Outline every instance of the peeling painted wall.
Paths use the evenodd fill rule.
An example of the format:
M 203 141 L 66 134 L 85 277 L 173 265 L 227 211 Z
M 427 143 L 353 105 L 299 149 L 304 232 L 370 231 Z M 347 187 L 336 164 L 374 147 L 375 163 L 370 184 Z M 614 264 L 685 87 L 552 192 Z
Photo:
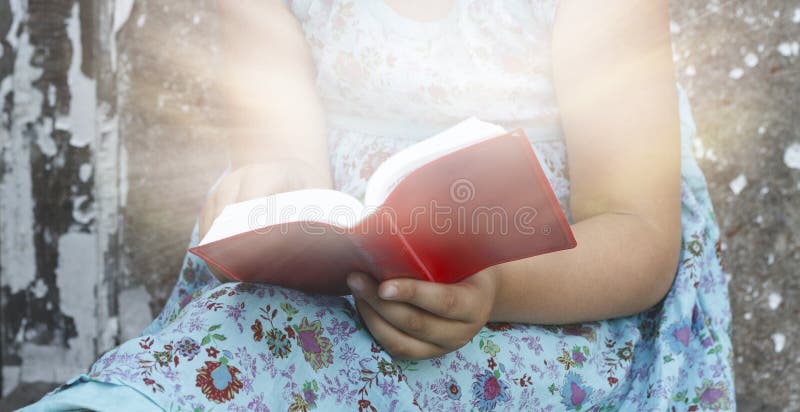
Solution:
M 0 59 L 0 97 L 3 103 L 0 143 L 2 166 L 0 170 L 0 334 L 1 394 L 6 395 L 20 382 L 60 382 L 81 371 L 101 352 L 116 342 L 114 335 L 103 340 L 105 329 L 112 325 L 110 283 L 117 259 L 110 245 L 116 242 L 117 232 L 109 222 L 117 221 L 120 211 L 116 201 L 120 192 L 118 164 L 100 162 L 119 149 L 117 142 L 108 145 L 103 107 L 107 105 L 98 92 L 97 71 L 108 63 L 94 57 L 103 43 L 105 4 L 86 0 L 72 1 L 1 0 L 0 5 L 0 33 L 4 34 Z M 111 174 L 118 176 L 112 183 L 106 180 Z
M 204 193 L 224 166 L 224 134 L 220 127 L 222 116 L 212 81 L 219 58 L 214 0 L 178 1 L 0 0 L 0 206 L 0 334 L 3 395 L 24 383 L 40 380 L 57 383 L 85 368 L 96 354 L 136 334 L 163 305 L 175 279 L 192 225 Z M 800 103 L 800 0 L 674 0 L 672 4 L 676 74 L 690 96 L 698 128 L 696 156 L 707 177 L 723 233 L 724 261 L 731 280 L 737 387 L 741 410 L 800 410 L 800 303 Z
M 83 371 L 96 356 L 119 342 L 137 335 L 164 303 L 174 281 L 192 224 L 205 191 L 226 163 L 212 80 L 218 57 L 215 35 L 214 1 L 177 2 L 65 0 L 0 0 L 0 109 L 0 324 L 0 398 L 31 382 L 59 383 Z
M 46 3 L 12 0 L 8 5 L 13 22 L 3 42 L 9 46 L 2 59 L 13 69 L 2 78 L 4 99 L 3 180 L 0 186 L 2 242 L 0 250 L 3 277 L 2 288 L 3 377 L 14 375 L 6 369 L 19 368 L 25 359 L 39 358 L 52 361 L 56 367 L 19 369 L 20 378 L 45 381 L 67 377 L 95 355 L 93 337 L 97 331 L 96 316 L 82 316 L 86 309 L 95 312 L 94 291 L 80 289 L 81 282 L 95 285 L 98 272 L 92 269 L 95 262 L 76 261 L 75 250 L 95 250 L 96 233 L 94 229 L 92 181 L 79 179 L 80 165 L 92 162 L 93 118 L 93 101 L 86 96 L 94 96 L 94 83 L 83 72 L 82 22 L 78 5 L 68 1 Z M 90 103 L 88 110 L 80 107 Z

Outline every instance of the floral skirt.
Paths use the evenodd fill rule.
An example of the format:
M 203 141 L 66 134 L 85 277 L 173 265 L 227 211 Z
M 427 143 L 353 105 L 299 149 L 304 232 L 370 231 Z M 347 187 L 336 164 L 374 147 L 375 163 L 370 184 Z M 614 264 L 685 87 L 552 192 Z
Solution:
M 142 335 L 106 353 L 92 366 L 88 379 L 132 387 L 155 404 L 170 410 L 303 410 L 435 411 L 494 410 L 588 410 L 594 408 L 613 410 L 668 410 L 672 405 L 684 410 L 694 407 L 704 410 L 725 410 L 733 408 L 730 321 L 725 279 L 717 258 L 717 230 L 706 199 L 698 199 L 684 186 L 684 239 L 680 265 L 673 288 L 663 302 L 638 316 L 592 323 L 546 327 L 507 323 L 489 323 L 463 349 L 425 361 L 395 361 L 373 340 L 348 298 L 317 296 L 275 286 L 238 283 L 221 284 L 210 275 L 203 261 L 187 254 L 180 278 L 164 311 Z
M 489 323 L 464 347 L 447 355 L 423 361 L 396 361 L 376 343 L 361 321 L 349 297 L 317 296 L 266 284 L 218 283 L 202 260 L 187 254 L 176 286 L 162 314 L 139 336 L 102 355 L 87 374 L 42 399 L 34 408 L 54 401 L 77 386 L 101 382 L 128 387 L 146 404 L 172 410 L 192 410 L 323 411 L 346 410 L 372 411 L 557 410 L 726 410 L 734 408 L 730 311 L 727 293 L 727 282 L 720 263 L 719 233 L 702 175 L 691 157 L 684 156 L 682 192 L 683 241 L 679 267 L 671 290 L 662 302 L 639 315 L 600 322 L 546 327 L 512 323 Z M 684 139 L 693 132 L 692 123 L 683 122 Z M 118 404 L 119 408 L 142 409 L 129 402 Z M 198 241 L 196 227 L 190 244 Z

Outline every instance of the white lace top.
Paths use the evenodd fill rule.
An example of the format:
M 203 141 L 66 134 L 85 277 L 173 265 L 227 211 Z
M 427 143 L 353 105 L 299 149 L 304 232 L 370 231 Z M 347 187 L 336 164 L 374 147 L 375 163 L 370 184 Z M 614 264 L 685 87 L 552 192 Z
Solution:
M 338 189 L 362 198 L 366 181 L 381 161 L 403 147 L 430 136 L 472 115 L 508 128 L 522 127 L 530 138 L 563 208 L 570 193 L 566 173 L 566 158 L 550 71 L 550 38 L 558 0 L 457 0 L 446 17 L 426 23 L 401 16 L 382 0 L 287 0 L 291 9 L 302 25 L 317 67 L 317 86 L 328 113 L 329 147 L 335 183 Z

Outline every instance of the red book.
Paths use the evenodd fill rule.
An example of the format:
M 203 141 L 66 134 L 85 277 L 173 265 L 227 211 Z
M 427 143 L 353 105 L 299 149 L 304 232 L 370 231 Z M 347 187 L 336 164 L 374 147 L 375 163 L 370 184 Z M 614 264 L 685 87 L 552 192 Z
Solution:
M 250 282 L 264 282 L 316 293 L 342 295 L 350 293 L 345 281 L 347 274 L 356 271 L 370 274 L 379 281 L 397 277 L 408 277 L 437 282 L 457 282 L 483 269 L 502 263 L 575 247 L 576 242 L 562 210 L 523 131 L 519 129 L 507 132 L 499 126 L 470 118 L 387 159 L 375 172 L 368 182 L 364 202 L 344 193 L 332 190 L 313 189 L 282 193 L 227 206 L 198 245 L 188 250 L 233 279 Z

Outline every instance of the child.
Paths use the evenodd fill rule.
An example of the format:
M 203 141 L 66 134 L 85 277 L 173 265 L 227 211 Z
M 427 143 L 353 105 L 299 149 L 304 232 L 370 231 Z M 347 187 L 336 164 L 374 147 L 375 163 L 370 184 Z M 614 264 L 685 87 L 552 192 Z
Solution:
M 33 406 L 131 409 L 340 410 L 687 410 L 725 410 L 734 408 L 727 287 L 718 256 L 718 231 L 702 175 L 690 154 L 694 128 L 686 99 L 674 85 L 667 1 L 513 0 L 308 0 L 283 3 L 272 0 L 219 1 L 227 62 L 222 82 L 231 111 L 231 168 L 211 191 L 191 240 L 194 245 L 226 204 L 298 188 L 335 187 L 360 197 L 371 171 L 388 155 L 469 116 L 526 131 L 570 220 L 579 246 L 574 249 L 497 265 L 452 286 L 398 278 L 379 285 L 371 277 L 356 272 L 348 278 L 353 297 L 322 297 L 269 285 L 218 282 L 201 260 L 187 254 L 177 286 L 163 312 L 141 336 L 105 354 L 90 370 Z

